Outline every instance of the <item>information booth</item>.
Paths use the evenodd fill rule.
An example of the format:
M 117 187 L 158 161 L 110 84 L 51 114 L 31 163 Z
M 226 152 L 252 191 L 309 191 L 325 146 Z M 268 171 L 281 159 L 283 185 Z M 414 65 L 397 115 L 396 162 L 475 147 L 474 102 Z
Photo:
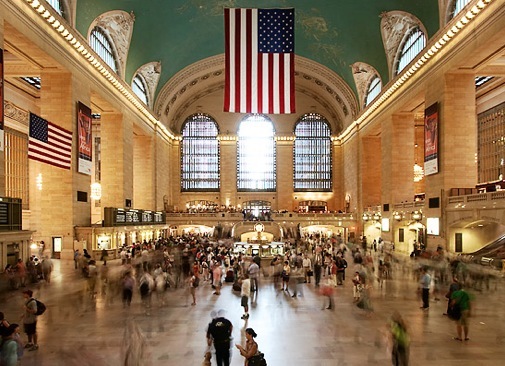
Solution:
M 238 242 L 234 243 L 234 253 L 249 256 L 254 256 L 258 255 L 262 258 L 272 258 L 277 255 L 284 255 L 284 243 L 280 242 L 260 242 L 253 241 L 249 242 Z

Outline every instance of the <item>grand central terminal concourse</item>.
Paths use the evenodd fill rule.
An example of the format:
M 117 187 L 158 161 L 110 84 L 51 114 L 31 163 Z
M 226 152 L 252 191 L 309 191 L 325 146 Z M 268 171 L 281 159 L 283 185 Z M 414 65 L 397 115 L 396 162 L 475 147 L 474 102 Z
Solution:
M 0 365 L 40 366 L 157 366 L 223 366 L 504 365 L 505 353 L 505 0 L 218 0 L 0 0 Z

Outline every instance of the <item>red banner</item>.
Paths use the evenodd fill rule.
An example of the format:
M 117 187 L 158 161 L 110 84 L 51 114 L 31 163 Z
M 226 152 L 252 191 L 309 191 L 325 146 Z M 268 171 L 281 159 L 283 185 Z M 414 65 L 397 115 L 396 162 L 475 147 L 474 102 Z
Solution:
M 92 122 L 91 109 L 80 102 L 78 102 L 77 120 L 78 126 L 77 125 L 78 133 L 78 172 L 84 174 L 91 175 L 92 169 Z
M 424 139 L 425 137 L 424 152 L 424 168 L 426 176 L 438 173 L 438 160 L 439 156 L 438 147 L 439 119 L 438 102 L 428 107 L 425 111 L 425 120 L 424 124 L 425 130 Z

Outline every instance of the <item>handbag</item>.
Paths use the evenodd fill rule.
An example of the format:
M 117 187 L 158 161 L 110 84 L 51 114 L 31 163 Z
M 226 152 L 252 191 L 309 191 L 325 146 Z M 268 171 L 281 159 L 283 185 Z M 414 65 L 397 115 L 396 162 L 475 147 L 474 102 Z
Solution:
M 313 270 L 308 270 L 307 272 L 307 276 L 312 277 L 313 275 Z
M 248 359 L 248 366 L 267 366 L 266 359 L 265 361 L 264 355 L 262 352 L 258 352 L 257 354 L 253 356 Z
M 448 315 L 450 319 L 455 320 L 460 320 L 462 314 L 461 313 L 461 309 L 458 303 L 456 303 L 448 308 Z

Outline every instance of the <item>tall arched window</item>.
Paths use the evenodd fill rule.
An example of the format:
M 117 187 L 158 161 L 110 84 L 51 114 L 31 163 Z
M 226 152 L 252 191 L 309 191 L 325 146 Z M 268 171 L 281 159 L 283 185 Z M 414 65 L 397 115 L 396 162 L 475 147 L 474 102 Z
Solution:
M 239 125 L 238 136 L 237 187 L 238 191 L 275 191 L 276 187 L 276 157 L 275 152 L 274 127 L 272 121 L 263 115 L 254 114 L 246 116 Z
M 181 191 L 219 191 L 220 185 L 220 155 L 219 142 L 217 138 L 219 132 L 216 122 L 209 116 L 205 114 L 199 113 L 189 117 L 182 126 L 181 157 Z
M 454 0 L 452 6 L 451 15 L 451 19 L 455 17 L 470 1 L 471 0 Z
M 408 34 L 405 38 L 405 40 L 400 48 L 399 55 L 397 59 L 398 61 L 395 75 L 398 75 L 424 48 L 426 44 L 426 37 L 419 27 L 414 27 Z
M 365 106 L 368 106 L 377 96 L 380 92 L 382 87 L 380 78 L 376 75 L 376 76 L 372 78 L 368 87 L 366 97 Z
M 332 170 L 331 147 L 331 132 L 328 122 L 320 115 L 316 113 L 310 113 L 302 116 L 295 128 L 294 159 L 294 191 L 331 191 L 332 187 Z
M 61 0 L 46 0 L 50 6 L 56 10 L 56 12 L 62 16 L 64 16 L 64 9 Z
M 132 81 L 132 89 L 137 96 L 147 105 L 148 105 L 147 87 L 145 80 L 142 75 L 138 74 L 136 74 Z
M 98 27 L 94 27 L 90 34 L 90 44 L 94 51 L 101 57 L 104 62 L 108 65 L 117 73 L 118 69 L 116 59 L 111 42 L 102 28 Z

